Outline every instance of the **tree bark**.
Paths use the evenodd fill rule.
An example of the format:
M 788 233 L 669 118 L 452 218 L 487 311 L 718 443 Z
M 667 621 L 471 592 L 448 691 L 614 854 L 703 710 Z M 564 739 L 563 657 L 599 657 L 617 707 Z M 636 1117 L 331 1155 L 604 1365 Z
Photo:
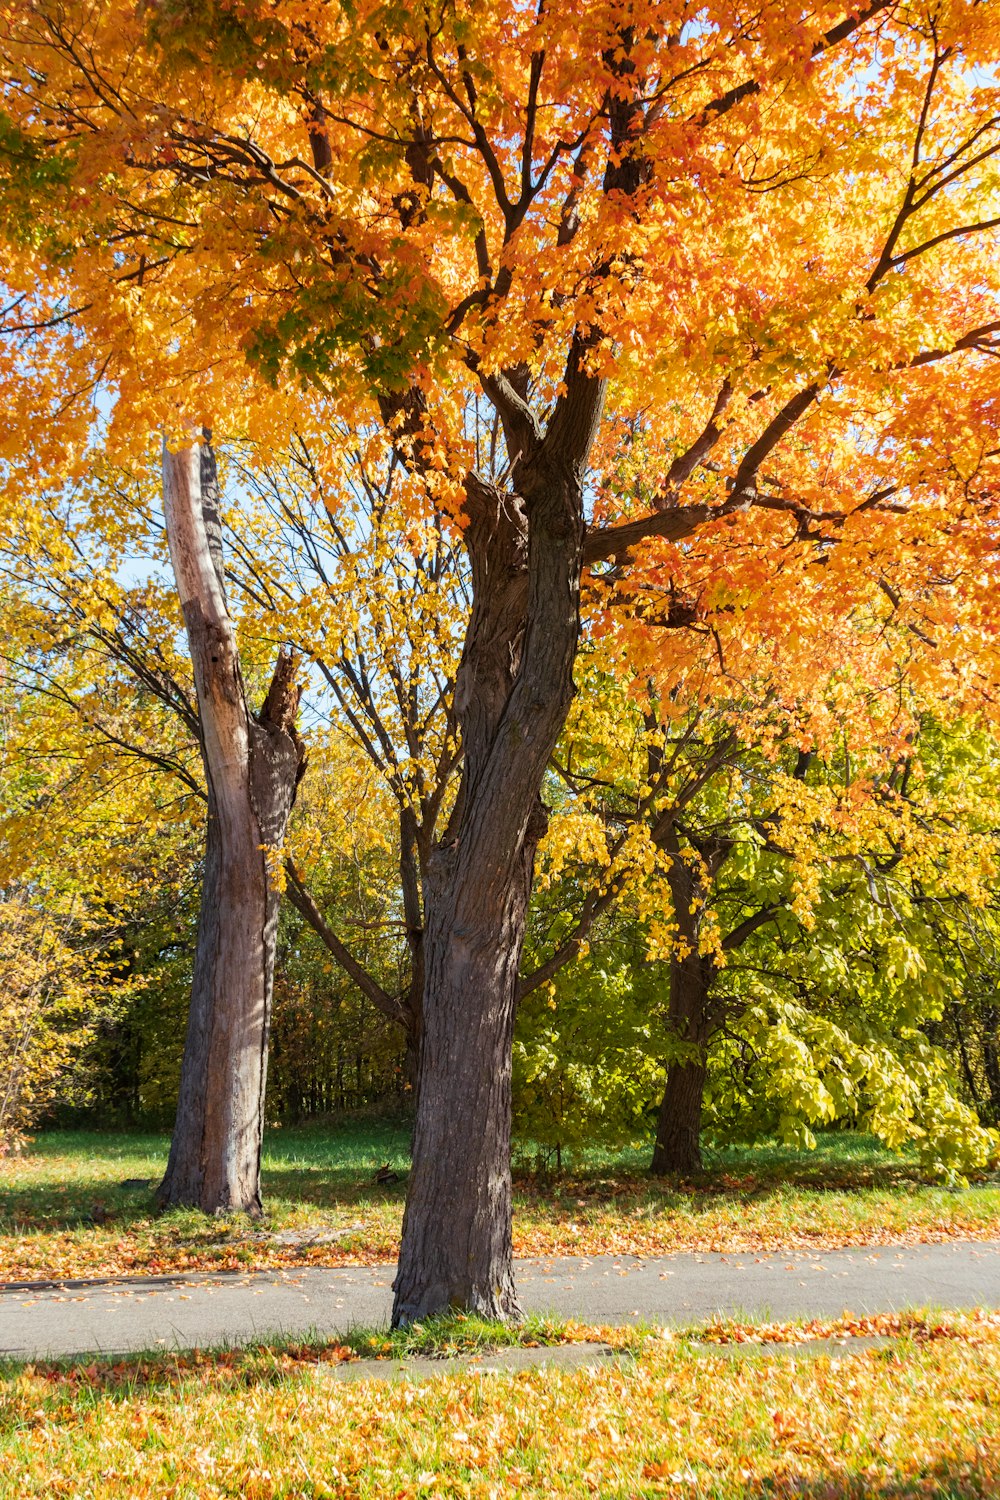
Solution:
M 698 1057 L 669 1063 L 665 1088 L 659 1111 L 651 1171 L 655 1174 L 688 1174 L 702 1170 L 700 1143 L 703 1097 L 707 1071 L 705 1055 L 709 1031 L 709 1006 L 711 989 L 717 969 L 711 958 L 696 953 L 672 963 L 670 1021 L 674 1035 L 698 1048 Z
M 177 1113 L 167 1170 L 156 1197 L 162 1206 L 195 1206 L 207 1212 L 234 1211 L 261 1213 L 260 1162 L 279 894 L 268 866 L 267 847 L 280 848 L 304 763 L 303 748 L 294 727 L 299 695 L 294 657 L 282 652 L 262 711 L 256 718 L 248 710 L 235 636 L 223 590 L 215 463 L 208 440 L 173 453 L 163 447 L 164 510 L 169 548 L 185 622 L 199 706 L 202 751 L 208 792 L 208 820 L 201 909 Z
M 558 409 L 544 441 L 516 474 L 516 492 L 502 493 L 472 477 L 467 484 L 467 542 L 472 570 L 473 605 L 455 693 L 463 747 L 462 781 L 448 830 L 428 862 L 423 953 L 425 975 L 419 1093 L 393 1316 L 396 1325 L 457 1307 L 497 1320 L 519 1316 L 513 1277 L 510 1168 L 511 1054 L 518 974 L 537 843 L 546 825 L 539 796 L 544 772 L 573 698 L 572 671 L 579 631 L 579 588 L 583 535 L 582 463 L 590 446 L 604 388 L 579 373 L 573 428 L 560 430 Z M 575 463 L 565 457 L 575 449 L 582 457 Z
M 698 1050 L 695 1056 L 669 1063 L 665 1088 L 660 1107 L 651 1170 L 655 1174 L 688 1174 L 702 1170 L 700 1144 L 702 1105 L 707 1070 L 705 1053 L 710 1029 L 710 996 L 718 970 L 714 956 L 699 953 L 699 936 L 705 901 L 703 872 L 683 857 L 674 837 L 669 878 L 680 947 L 671 961 L 669 1024 L 673 1035 Z M 712 863 L 721 862 L 720 853 L 713 851 Z
M 700 1138 L 704 1088 L 707 1070 L 703 1060 L 684 1064 L 674 1063 L 669 1066 L 666 1084 L 659 1111 L 655 1146 L 651 1166 L 653 1175 L 686 1175 L 702 1171 Z
M 440 891 L 432 897 L 425 940 L 428 954 L 425 1013 L 412 1165 L 393 1315 L 396 1323 L 413 1321 L 450 1308 L 467 1309 L 489 1319 L 506 1319 L 517 1314 L 511 1247 L 511 1180 L 510 1175 L 511 1053 L 517 974 L 523 936 L 531 855 L 525 850 L 519 879 L 496 905 L 494 892 L 481 892 L 453 875 L 444 856 Z M 449 914 L 450 899 L 457 898 L 456 923 Z

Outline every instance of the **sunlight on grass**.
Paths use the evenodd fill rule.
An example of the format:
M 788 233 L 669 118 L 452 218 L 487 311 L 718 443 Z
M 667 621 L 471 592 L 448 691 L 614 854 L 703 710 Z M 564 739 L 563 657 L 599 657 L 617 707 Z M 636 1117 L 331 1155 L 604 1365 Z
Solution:
M 0 1165 L 0 1279 L 15 1280 L 392 1261 L 396 1253 L 408 1165 L 408 1124 L 369 1120 L 269 1132 L 264 1158 L 265 1220 L 259 1224 L 239 1216 L 212 1218 L 184 1209 L 156 1215 L 152 1196 L 167 1159 L 166 1135 L 64 1132 L 41 1135 L 26 1155 Z M 665 1254 L 678 1250 L 753 1250 L 1000 1236 L 1000 1188 L 993 1180 L 956 1192 L 922 1180 L 915 1162 L 893 1156 L 869 1138 L 837 1133 L 822 1137 L 816 1152 L 796 1152 L 773 1144 L 713 1151 L 705 1174 L 688 1181 L 649 1178 L 644 1172 L 646 1152 L 582 1152 L 559 1179 L 520 1171 L 515 1184 L 515 1251 L 521 1255 Z M 379 1185 L 375 1173 L 387 1163 L 399 1178 Z
M 612 1497 L 695 1496 L 710 1500 L 757 1500 L 766 1495 L 824 1500 L 994 1496 L 1000 1487 L 1000 1329 L 997 1318 L 945 1316 L 937 1320 L 911 1318 L 890 1347 L 832 1357 L 751 1354 L 734 1362 L 723 1350 L 691 1349 L 684 1339 L 645 1339 L 628 1364 L 502 1374 L 450 1373 L 418 1385 L 386 1381 L 332 1382 L 323 1359 L 341 1359 L 353 1351 L 296 1346 L 85 1365 L 36 1365 L 0 1373 L 0 1444 L 18 1497 L 85 1496 L 90 1500 L 161 1495 L 275 1500 L 279 1497 L 499 1497 L 514 1493 Z
M 470 1314 L 456 1313 L 437 1316 L 397 1329 L 354 1328 L 343 1336 L 343 1344 L 359 1357 L 397 1360 L 416 1355 L 439 1357 L 482 1353 L 506 1347 L 553 1347 L 569 1343 L 607 1339 L 609 1332 L 551 1316 L 529 1315 L 520 1324 L 505 1324 L 486 1320 Z M 620 1330 L 621 1337 L 615 1337 L 616 1344 L 630 1345 L 643 1335 L 631 1328 Z

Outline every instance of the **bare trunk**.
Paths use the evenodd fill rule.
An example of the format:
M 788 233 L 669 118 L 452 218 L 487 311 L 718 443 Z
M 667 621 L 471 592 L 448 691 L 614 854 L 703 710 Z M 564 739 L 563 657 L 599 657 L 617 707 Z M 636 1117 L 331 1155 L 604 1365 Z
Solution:
M 266 846 L 281 846 L 305 757 L 293 726 L 298 699 L 293 657 L 281 655 L 262 713 L 255 720 L 247 706 L 234 633 L 223 594 L 214 459 L 207 443 L 172 454 L 164 450 L 164 507 L 171 557 L 183 610 L 197 691 L 208 796 L 208 824 L 201 910 L 177 1114 L 167 1169 L 157 1195 L 161 1206 L 193 1205 L 207 1212 L 238 1210 L 257 1215 L 261 1211 L 260 1156 L 279 896 L 268 869 Z

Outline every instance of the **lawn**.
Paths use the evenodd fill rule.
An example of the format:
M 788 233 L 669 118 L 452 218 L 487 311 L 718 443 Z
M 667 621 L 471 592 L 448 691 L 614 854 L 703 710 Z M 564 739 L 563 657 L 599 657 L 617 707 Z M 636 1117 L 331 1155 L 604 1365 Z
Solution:
M 25 1156 L 0 1163 L 0 1279 L 17 1280 L 393 1260 L 396 1254 L 407 1170 L 407 1128 L 400 1123 L 352 1121 L 340 1125 L 271 1131 L 266 1142 L 264 1177 L 267 1217 L 262 1224 L 185 1212 L 154 1213 L 151 1192 L 165 1164 L 168 1142 L 165 1135 L 43 1133 Z M 707 1171 L 695 1181 L 653 1180 L 644 1175 L 645 1152 L 586 1153 L 557 1179 L 517 1173 L 514 1247 L 520 1255 L 623 1253 L 664 1254 L 679 1250 L 752 1250 L 1000 1236 L 1000 1185 L 993 1179 L 956 1191 L 922 1179 L 916 1163 L 892 1155 L 867 1137 L 838 1133 L 824 1136 L 815 1152 L 796 1152 L 771 1145 L 714 1152 Z M 387 1162 L 401 1180 L 380 1186 L 374 1175 Z
M 748 1330 L 722 1328 L 695 1340 L 647 1337 L 618 1365 L 504 1375 L 473 1371 L 424 1382 L 334 1381 L 317 1349 L 267 1349 L 78 1366 L 34 1365 L 0 1372 L 0 1495 L 101 1499 L 170 1495 L 174 1500 L 369 1497 L 553 1495 L 614 1497 L 667 1496 L 714 1500 L 761 1500 L 765 1496 L 830 1500 L 917 1497 L 993 1497 L 1000 1488 L 1000 1318 L 981 1314 L 896 1320 L 886 1346 L 841 1354 L 738 1353 L 710 1339 L 745 1338 Z M 350 1358 L 350 1350 L 332 1349 L 326 1359 Z M 799 1330 L 800 1349 L 808 1351 L 808 1330 Z

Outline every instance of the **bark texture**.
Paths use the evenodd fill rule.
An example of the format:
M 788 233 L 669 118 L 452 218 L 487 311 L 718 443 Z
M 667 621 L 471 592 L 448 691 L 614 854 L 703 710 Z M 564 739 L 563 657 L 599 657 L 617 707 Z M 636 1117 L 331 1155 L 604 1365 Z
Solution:
M 700 1143 L 702 1109 L 706 1072 L 706 1050 L 711 1028 L 711 992 L 718 970 L 714 956 L 699 953 L 700 930 L 706 901 L 706 882 L 723 856 L 722 850 L 702 850 L 698 866 L 682 855 L 675 837 L 672 841 L 669 880 L 680 947 L 671 962 L 669 1023 L 672 1034 L 696 1050 L 695 1055 L 668 1064 L 666 1085 L 660 1107 L 651 1170 L 655 1174 L 688 1174 L 702 1170 Z
M 544 771 L 568 712 L 579 629 L 579 584 L 584 531 L 582 473 L 599 415 L 604 386 L 584 374 L 578 357 L 544 440 L 516 428 L 517 407 L 509 417 L 508 449 L 530 455 L 516 467 L 511 491 L 500 491 L 471 476 L 467 484 L 467 542 L 472 569 L 473 605 L 456 687 L 456 710 L 462 731 L 463 776 L 450 826 L 428 861 L 423 943 L 424 985 L 419 1094 L 393 1317 L 398 1325 L 455 1307 L 503 1320 L 518 1316 L 512 1264 L 510 1146 L 511 1049 L 520 960 L 536 850 L 547 820 L 539 797 Z
M 572 701 L 585 535 L 583 482 L 602 413 L 607 383 L 592 371 L 592 352 L 600 337 L 599 323 L 578 327 L 570 340 L 560 391 L 546 423 L 531 409 L 528 367 L 476 372 L 499 417 L 510 466 L 509 488 L 500 491 L 473 473 L 466 481 L 466 541 L 472 572 L 473 604 L 454 696 L 463 754 L 462 781 L 447 832 L 427 860 L 423 950 L 424 980 L 419 1098 L 393 1313 L 395 1325 L 456 1307 L 503 1319 L 519 1315 L 513 1280 L 510 1154 L 511 1045 L 518 990 L 518 975 L 536 848 L 547 820 L 540 796 L 544 774 Z M 603 173 L 604 190 L 628 199 L 648 176 L 648 163 L 637 149 L 644 103 L 628 86 L 609 104 L 610 150 Z M 422 420 L 417 390 L 397 432 L 413 434 L 413 453 L 419 462 Z M 569 198 L 559 230 L 559 243 L 568 244 L 575 234 L 575 210 Z M 608 65 L 627 76 L 633 63 L 614 54 Z M 611 268 L 595 268 L 595 286 Z
M 191 1205 L 207 1212 L 261 1212 L 260 1161 L 279 893 L 268 867 L 265 846 L 280 846 L 304 765 L 303 748 L 294 728 L 299 695 L 294 657 L 281 654 L 264 705 L 256 718 L 248 709 L 233 627 L 227 612 L 223 583 L 216 471 L 208 441 L 173 453 L 163 448 L 164 509 L 170 553 L 184 617 L 196 686 L 208 799 L 206 854 L 194 973 L 176 1120 L 167 1170 L 157 1194 L 161 1206 Z
M 703 1059 L 696 1062 L 674 1063 L 669 1066 L 666 1084 L 658 1115 L 656 1139 L 650 1171 L 657 1175 L 675 1174 L 684 1175 L 700 1172 L 703 1166 L 700 1145 L 700 1138 L 706 1066 Z

